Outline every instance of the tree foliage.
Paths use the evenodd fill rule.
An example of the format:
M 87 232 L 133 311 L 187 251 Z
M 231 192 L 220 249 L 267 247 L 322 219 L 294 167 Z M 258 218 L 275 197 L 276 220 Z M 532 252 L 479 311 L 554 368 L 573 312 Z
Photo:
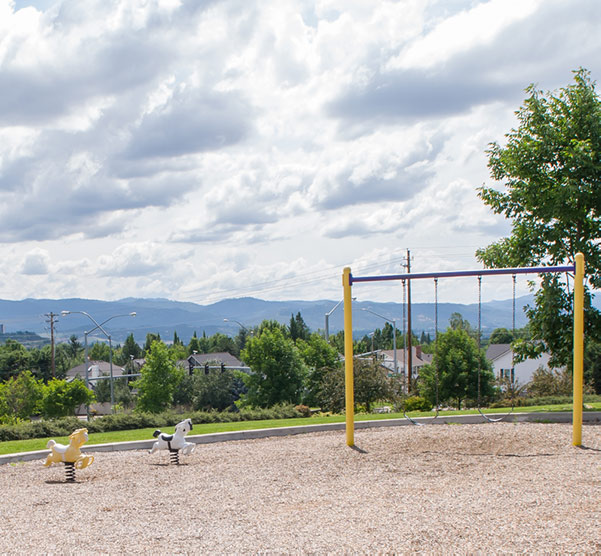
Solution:
M 122 364 L 124 364 L 131 359 L 131 355 L 135 359 L 139 359 L 142 355 L 142 349 L 139 345 L 135 340 L 133 333 L 126 338 L 126 339 L 123 345 L 122 352 Z
M 372 404 L 378 401 L 384 400 L 393 402 L 397 399 L 400 392 L 400 385 L 396 378 L 389 377 L 389 370 L 372 359 L 363 359 L 355 358 L 353 363 L 354 389 L 354 403 L 364 405 L 367 412 L 371 411 Z M 345 368 L 341 365 L 328 369 L 324 369 L 319 386 L 315 394 L 317 403 L 323 410 L 338 413 L 345 409 Z
M 9 338 L 4 345 L 0 346 L 0 380 L 5 380 L 13 376 L 17 376 L 21 372 L 29 369 L 30 363 L 30 355 L 24 346 L 15 340 Z
M 55 418 L 74 415 L 77 407 L 84 404 L 89 404 L 95 400 L 94 393 L 87 388 L 82 380 L 76 379 L 70 382 L 60 379 L 51 379 L 44 388 L 44 393 L 42 403 L 42 413 L 44 417 Z
M 194 376 L 193 385 L 194 396 L 193 399 L 193 406 L 195 410 L 217 410 L 221 411 L 232 408 L 234 404 L 240 397 L 241 392 L 244 390 L 241 378 L 234 371 L 230 370 L 210 369 L 207 375 L 204 370 L 197 369 Z
M 282 403 L 300 403 L 302 395 L 307 368 L 301 357 L 298 349 L 290 338 L 286 337 L 279 325 L 272 327 L 264 327 L 260 336 L 250 339 L 241 355 L 252 371 L 246 380 L 248 390 L 247 399 L 250 404 L 262 407 L 268 407 Z
M 146 362 L 140 371 L 141 377 L 131 384 L 139 391 L 136 406 L 137 410 L 157 413 L 169 407 L 173 400 L 173 395 L 178 383 L 182 379 L 183 371 L 179 370 L 170 356 L 170 353 L 165 344 L 155 339 L 149 346 L 149 350 L 146 354 Z
M 328 372 L 331 368 L 335 367 L 338 359 L 338 354 L 336 350 L 317 333 L 312 333 L 307 340 L 297 339 L 296 344 L 302 358 L 308 368 L 307 383 L 307 391 L 304 402 L 305 404 L 314 405 L 318 405 L 316 394 L 318 391 L 322 382 L 324 374 Z
M 488 267 L 504 267 L 570 264 L 574 262 L 576 253 L 581 252 L 585 255 L 588 285 L 595 289 L 601 287 L 601 251 L 598 247 L 601 236 L 601 101 L 588 71 L 581 69 L 574 72 L 574 82 L 556 92 L 542 92 L 533 85 L 527 88 L 528 97 L 517 112 L 519 126 L 507 134 L 505 147 L 493 142 L 487 151 L 492 178 L 504 184 L 504 190 L 487 187 L 479 188 L 479 197 L 497 214 L 502 214 L 511 221 L 511 235 L 477 251 L 477 257 Z M 572 340 L 572 308 L 566 278 L 546 274 L 543 278 L 542 289 L 536 294 L 535 304 L 528 312 L 534 343 L 521 342 L 522 352 L 551 350 L 554 364 L 567 364 L 570 359 Z M 590 304 L 590 292 L 587 286 L 585 297 L 587 335 L 598 339 L 601 329 L 601 314 Z
M 0 383 L 0 416 L 12 417 L 14 419 L 27 419 L 38 413 L 42 402 L 44 390 L 44 386 L 42 382 L 34 377 L 30 371 L 24 371 L 16 377 L 13 377 L 4 383 Z
M 292 340 L 295 341 L 298 339 L 304 340 L 308 340 L 310 335 L 310 331 L 299 311 L 295 316 L 291 316 L 289 328 L 289 333 Z
M 494 393 L 494 378 L 490 364 L 487 360 L 483 351 L 477 347 L 477 342 L 463 329 L 450 329 L 439 335 L 437 345 L 434 355 L 432 364 L 421 367 L 419 379 L 419 387 L 420 393 L 434 404 L 438 402 L 439 404 L 451 402 L 460 409 L 462 401 L 469 399 L 474 401 L 478 399 L 478 385 L 480 381 L 480 398 L 485 399 Z

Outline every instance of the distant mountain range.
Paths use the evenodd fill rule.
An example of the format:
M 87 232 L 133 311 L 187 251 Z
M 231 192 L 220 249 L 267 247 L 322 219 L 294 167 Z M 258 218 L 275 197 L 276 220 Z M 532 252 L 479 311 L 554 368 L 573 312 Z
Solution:
M 209 336 L 219 331 L 233 337 L 240 329 L 236 321 L 249 328 L 267 319 L 289 324 L 291 316 L 299 312 L 312 331 L 325 330 L 325 314 L 333 309 L 337 302 L 330 300 L 306 301 L 267 301 L 249 297 L 225 300 L 209 305 L 158 299 L 128 298 L 116 301 L 104 301 L 85 299 L 26 299 L 18 301 L 0 300 L 0 322 L 5 332 L 30 331 L 45 336 L 50 335 L 49 314 L 56 315 L 55 334 L 58 341 L 64 341 L 74 334 L 83 339 L 84 330 L 90 331 L 95 325 L 86 316 L 74 313 L 81 310 L 88 313 L 100 324 L 115 315 L 119 315 L 104 326 L 115 343 L 122 343 L 131 332 L 137 341 L 143 344 L 147 333 L 159 333 L 163 340 L 171 341 L 175 331 L 186 344 L 195 331 L 199 337 L 204 333 Z M 355 337 L 361 336 L 385 325 L 385 320 L 363 309 L 368 309 L 384 317 L 397 320 L 397 328 L 402 329 L 403 307 L 401 303 L 364 302 L 353 302 L 353 327 Z M 482 329 L 485 336 L 498 327 L 512 328 L 512 300 L 507 300 L 482 303 Z M 433 333 L 435 328 L 434 303 L 412 303 L 412 330 L 419 336 L 422 331 Z M 458 312 L 476 328 L 478 321 L 478 305 L 443 303 L 438 306 L 439 329 L 444 330 L 452 313 Z M 532 301 L 532 295 L 516 299 L 516 327 L 521 328 L 528 322 L 522 308 Z M 329 331 L 332 335 L 343 328 L 343 308 L 341 304 L 329 317 Z M 90 334 L 90 338 L 102 339 L 103 335 L 97 331 Z M 71 311 L 75 314 L 60 316 L 63 310 Z M 136 317 L 129 317 L 130 312 L 136 312 Z

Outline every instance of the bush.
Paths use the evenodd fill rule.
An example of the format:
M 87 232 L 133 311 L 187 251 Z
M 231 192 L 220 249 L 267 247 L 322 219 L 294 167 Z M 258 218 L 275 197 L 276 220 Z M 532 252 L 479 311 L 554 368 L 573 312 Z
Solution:
M 525 407 L 551 405 L 563 405 L 572 404 L 573 400 L 572 396 L 543 396 L 545 397 L 527 398 L 517 398 L 513 400 L 513 407 Z M 512 399 L 503 399 L 490 405 L 491 408 L 510 407 L 512 406 Z M 601 402 L 601 395 L 584 395 L 583 400 L 584 403 L 592 403 Z
M 310 417 L 311 415 L 311 410 L 308 406 L 304 405 L 296 405 L 294 409 L 300 413 L 303 417 Z
M 90 433 L 151 428 L 172 427 L 185 418 L 190 418 L 194 424 L 243 421 L 250 420 L 296 418 L 304 416 L 293 405 L 280 405 L 269 409 L 259 408 L 246 408 L 238 412 L 228 411 L 221 412 L 215 411 L 202 411 L 180 414 L 170 411 L 155 414 L 140 412 L 121 414 L 114 414 L 96 418 L 88 422 L 72 417 L 50 420 L 29 421 L 16 424 L 0 425 L 0 441 L 66 436 L 70 435 L 76 429 L 86 427 Z
M 95 400 L 94 393 L 87 388 L 82 380 L 78 379 L 68 382 L 64 380 L 52 379 L 48 383 L 43 389 L 43 398 L 41 403 L 42 415 L 48 418 L 69 416 L 75 414 L 75 409 L 82 404 L 87 404 Z
M 429 401 L 424 398 L 420 396 L 412 396 L 405 399 L 403 405 L 404 410 L 408 412 L 413 411 L 431 411 L 433 406 Z

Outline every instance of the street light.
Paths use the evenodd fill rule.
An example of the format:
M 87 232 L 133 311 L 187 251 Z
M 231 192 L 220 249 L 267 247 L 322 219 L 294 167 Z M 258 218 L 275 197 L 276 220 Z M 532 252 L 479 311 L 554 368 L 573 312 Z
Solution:
M 390 319 L 379 314 L 367 308 L 362 308 L 363 311 L 366 311 L 387 321 L 393 324 L 393 337 L 394 367 L 394 372 L 396 373 L 398 372 L 397 365 L 397 360 L 396 337 L 396 319 Z
M 329 312 L 325 313 L 325 340 L 329 342 L 329 318 L 330 316 L 338 307 L 344 300 L 340 300 Z M 352 297 L 352 301 L 356 301 L 356 297 Z
M 248 329 L 248 328 L 238 321 L 234 319 L 232 319 L 224 318 L 223 321 L 226 322 L 234 322 L 238 324 L 246 333 L 250 333 Z
M 99 323 L 88 313 L 84 311 L 71 311 L 65 310 L 60 312 L 63 317 L 70 314 L 82 314 L 89 318 L 96 326 L 88 331 L 84 331 L 84 345 L 85 373 L 86 387 L 89 388 L 89 372 L 88 349 L 88 335 L 98 329 L 102 331 L 109 341 L 109 355 L 110 377 L 110 386 L 111 410 L 113 410 L 114 402 L 113 370 L 112 355 L 112 342 L 111 335 L 102 326 L 114 318 L 131 316 L 135 317 L 137 312 L 132 312 L 128 314 L 114 315 L 110 317 L 101 323 Z M 89 407 L 88 409 L 88 421 L 89 419 Z

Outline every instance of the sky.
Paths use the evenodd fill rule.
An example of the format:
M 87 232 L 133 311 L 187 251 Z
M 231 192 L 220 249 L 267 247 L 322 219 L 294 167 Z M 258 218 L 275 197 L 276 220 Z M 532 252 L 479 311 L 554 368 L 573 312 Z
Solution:
M 482 269 L 474 251 L 510 234 L 510 223 L 490 211 L 477 196 L 477 187 L 492 185 L 485 152 L 491 142 L 503 143 L 531 83 L 546 92 L 572 83 L 572 71 L 585 66 L 595 80 L 601 78 L 601 3 L 596 0 L 121 0 L 0 0 L 0 299 L 84 297 L 111 301 L 128 297 L 161 298 L 207 304 L 227 298 L 250 296 L 268 300 L 341 300 L 343 267 L 350 266 L 354 276 L 401 274 L 410 250 L 412 272 Z M 439 302 L 476 303 L 477 279 L 447 279 L 439 284 Z M 352 294 L 361 300 L 402 302 L 400 283 L 356 284 Z M 484 279 L 483 300 L 511 297 L 511 277 Z M 412 301 L 433 301 L 433 282 L 413 282 Z M 518 279 L 518 295 L 527 292 L 526 279 Z

